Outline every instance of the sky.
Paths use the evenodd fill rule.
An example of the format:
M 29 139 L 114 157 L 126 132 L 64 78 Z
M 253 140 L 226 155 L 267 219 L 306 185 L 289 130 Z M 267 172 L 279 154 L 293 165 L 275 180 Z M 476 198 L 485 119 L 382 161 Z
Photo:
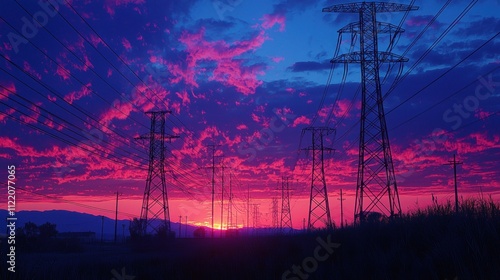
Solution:
M 360 65 L 330 64 L 332 56 L 351 52 L 351 35 L 346 33 L 339 37 L 338 29 L 358 20 L 358 14 L 322 12 L 322 8 L 349 2 L 281 0 L 277 1 L 220 0 L 156 1 L 138 0 L 62 1 L 8 1 L 0 12 L 0 165 L 6 181 L 8 164 L 17 166 L 17 210 L 63 209 L 113 217 L 116 191 L 120 193 L 119 219 L 130 219 L 140 215 L 149 158 L 147 142 L 134 139 L 149 132 L 151 119 L 144 112 L 167 110 L 166 132 L 180 137 L 167 143 L 167 188 L 171 220 L 187 216 L 190 224 L 208 226 L 211 218 L 211 175 L 212 153 L 208 145 L 215 145 L 216 226 L 220 226 L 220 207 L 223 183 L 226 207 L 231 185 L 233 197 L 233 225 L 247 226 L 247 194 L 260 211 L 258 226 L 270 226 L 272 222 L 271 200 L 279 197 L 282 177 L 290 177 L 292 222 L 299 229 L 308 213 L 312 155 L 303 150 L 311 145 L 311 135 L 301 131 L 309 126 L 327 126 L 336 130 L 325 138 L 325 145 L 334 151 L 325 156 L 325 173 L 332 217 L 340 225 L 340 188 L 343 192 L 345 220 L 352 222 L 356 185 L 361 98 L 357 90 L 360 84 Z M 440 202 L 453 199 L 453 169 L 447 163 L 455 155 L 463 164 L 457 167 L 460 197 L 499 197 L 500 175 L 499 60 L 499 1 L 416 1 L 417 11 L 378 14 L 377 20 L 401 26 L 405 31 L 396 40 L 392 52 L 408 58 L 396 80 L 400 64 L 382 65 L 384 105 L 402 210 L 406 212 L 429 204 L 433 195 Z M 390 39 L 388 34 L 379 34 L 379 50 L 386 51 Z M 411 1 L 394 1 L 405 5 Z

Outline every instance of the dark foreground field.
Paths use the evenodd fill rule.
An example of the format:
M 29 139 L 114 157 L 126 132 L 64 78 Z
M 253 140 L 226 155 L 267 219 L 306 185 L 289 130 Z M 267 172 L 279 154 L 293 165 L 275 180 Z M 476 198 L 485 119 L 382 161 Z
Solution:
M 462 205 L 461 214 L 455 215 L 450 204 L 442 206 L 436 205 L 428 209 L 413 213 L 393 221 L 368 223 L 361 226 L 339 229 L 332 232 L 318 232 L 305 235 L 265 237 L 245 237 L 222 239 L 178 239 L 163 243 L 104 245 L 85 245 L 81 253 L 53 253 L 17 252 L 16 273 L 7 272 L 5 263 L 1 263 L 0 279 L 114 279 L 118 280 L 165 279 L 433 279 L 500 279 L 500 211 L 497 205 L 490 202 L 468 201 Z

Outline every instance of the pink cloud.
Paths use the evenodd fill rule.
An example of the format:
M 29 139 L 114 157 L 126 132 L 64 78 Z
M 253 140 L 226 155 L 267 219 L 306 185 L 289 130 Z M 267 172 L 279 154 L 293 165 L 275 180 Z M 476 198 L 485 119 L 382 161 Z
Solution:
M 16 93 L 16 88 L 14 83 L 10 82 L 9 81 L 7 85 L 1 85 L 4 87 L 0 87 L 0 100 L 5 99 L 7 99 L 9 95 L 12 95 Z
M 94 35 L 93 33 L 91 34 L 90 35 L 89 41 L 96 47 L 100 44 L 103 44 L 104 46 L 104 43 L 101 38 L 96 35 Z
M 318 111 L 318 115 L 323 123 L 324 123 L 331 113 L 331 117 L 339 118 L 343 116 L 348 117 L 350 116 L 349 112 L 348 114 L 349 106 L 354 106 L 355 108 L 358 104 L 351 105 L 351 101 L 346 99 L 342 99 L 344 100 L 338 100 L 336 104 L 334 105 L 330 104 L 323 107 Z M 312 101 L 308 99 L 307 104 L 312 103 Z
M 151 55 L 153 56 L 150 56 L 149 60 L 151 61 L 149 62 L 155 63 L 159 61 L 159 59 L 162 59 L 157 57 L 157 56 Z
M 444 144 L 446 151 L 456 151 L 463 154 L 478 153 L 486 151 L 490 149 L 496 148 L 500 148 L 500 135 L 496 135 L 488 136 L 488 132 L 476 132 L 469 135 L 463 137 L 459 139 L 453 139 L 449 138 Z
M 245 130 L 249 128 L 244 124 L 241 124 L 237 126 L 236 129 L 241 130 Z
M 38 106 L 42 105 L 40 104 L 42 103 L 36 103 L 38 104 L 31 105 L 30 108 L 28 115 L 22 115 L 21 114 L 20 119 L 26 123 L 30 124 L 37 123 L 40 116 L 40 110 Z
M 350 116 L 348 112 L 349 108 L 350 105 L 351 107 L 351 101 L 347 100 L 348 99 L 344 99 L 342 100 L 338 100 L 335 107 L 334 108 L 334 113 L 333 111 L 334 116 L 338 118 L 343 116 L 348 117 Z
M 53 120 L 52 116 L 49 115 L 48 118 L 45 119 L 43 123 L 49 127 L 53 129 L 56 129 L 60 131 L 61 130 L 65 127 L 61 125 L 56 125 Z
M 273 57 L 271 58 L 273 62 L 278 63 L 284 60 L 284 57 Z
M 15 111 L 16 110 L 10 108 L 6 110 L 5 111 L 6 114 L 0 114 L 0 123 L 5 123 L 5 120 L 9 117 L 7 116 L 12 115 Z
M 12 46 L 12 45 L 6 42 L 5 43 L 4 41 L 3 46 L 5 50 L 11 51 L 13 47 Z M 0 49 L 1 51 L 1 47 L 0 45 Z
M 170 106 L 170 108 L 175 114 L 179 115 L 181 110 L 181 103 L 177 102 L 173 102 Z
M 182 101 L 182 105 L 186 105 L 190 103 L 190 99 L 188 94 L 185 90 L 182 92 L 177 92 L 176 94 Z
M 141 4 L 145 3 L 145 0 L 105 0 L 104 7 L 108 14 L 112 15 L 112 17 L 115 13 L 116 8 L 120 6 L 126 6 L 130 4 L 140 5 Z
M 260 119 L 256 114 L 252 113 L 251 116 L 252 120 L 258 123 L 260 122 Z
M 64 80 L 69 80 L 70 78 L 70 74 L 69 70 L 66 69 L 59 65 L 57 68 L 56 73 L 58 75 Z
M 432 20 L 432 16 L 426 15 L 428 16 L 416 16 L 412 17 L 406 21 L 406 25 L 410 26 L 411 27 L 417 27 L 421 26 L 426 25 Z M 437 28 L 441 26 L 442 25 L 439 21 L 435 21 L 432 26 L 433 28 Z
M 282 14 L 266 14 L 260 19 L 263 21 L 262 26 L 265 29 L 269 29 L 273 27 L 273 26 L 277 24 L 280 25 L 279 31 L 282 32 L 285 30 L 285 24 L 286 20 L 284 15 Z
M 24 71 L 28 72 L 30 74 L 40 80 L 42 79 L 41 74 L 40 74 L 35 70 L 32 68 L 30 64 L 26 61 L 24 61 L 23 66 Z
M 148 111 L 154 108 L 155 104 L 164 104 L 166 107 L 165 101 L 168 94 L 170 93 L 161 86 L 157 84 L 153 84 L 148 87 L 143 84 L 139 84 L 133 89 L 132 93 L 129 97 L 122 100 L 118 99 L 113 102 L 113 106 L 103 113 L 100 118 L 103 123 L 107 125 L 108 124 L 115 119 L 122 120 L 128 118 L 131 112 L 142 111 L 140 112 Z
M 132 47 L 130 43 L 126 38 L 122 38 L 122 44 L 127 51 L 129 51 L 133 48 Z
M 177 83 L 183 80 L 189 85 L 197 87 L 196 78 L 196 74 L 205 72 L 207 69 L 199 67 L 198 63 L 210 61 L 216 62 L 216 66 L 212 74 L 209 79 L 220 82 L 225 85 L 235 87 L 237 91 L 246 95 L 255 93 L 256 88 L 263 83 L 257 79 L 257 75 L 262 75 L 263 73 L 260 66 L 249 66 L 245 65 L 245 60 L 236 58 L 246 53 L 253 51 L 261 46 L 267 38 L 262 32 L 247 40 L 237 41 L 232 43 L 228 43 L 222 40 L 218 41 L 209 41 L 205 40 L 205 31 L 202 27 L 198 33 L 192 33 L 184 32 L 179 39 L 186 47 L 188 55 L 186 60 L 187 64 L 185 68 L 175 64 L 169 63 L 168 67 L 173 76 L 172 82 Z
M 321 119 L 324 122 L 327 118 L 332 110 L 333 105 L 331 104 L 323 107 L 318 111 L 318 115 Z
M 90 88 L 91 84 L 89 82 L 87 85 L 83 86 L 82 87 L 79 91 L 75 91 L 71 92 L 64 97 L 64 100 L 71 104 L 75 101 L 80 99 L 84 97 L 89 95 L 91 92 Z
M 483 120 L 491 116 L 491 115 L 495 113 L 492 113 L 488 112 L 481 109 L 477 110 L 476 111 L 474 114 L 475 117 L 479 119 Z
M 55 96 L 53 96 L 49 94 L 50 95 L 47 95 L 48 100 L 52 102 L 53 102 L 57 101 L 57 97 Z
M 263 105 L 261 105 L 257 106 L 254 110 L 254 112 L 264 113 L 265 112 L 265 108 L 267 108 Z
M 305 124 L 307 125 L 311 124 L 311 120 L 305 116 L 301 116 L 297 118 L 293 121 L 292 127 L 295 127 L 301 124 Z
M 85 46 L 85 41 L 83 38 L 79 38 L 79 39 L 71 44 L 68 44 L 68 49 L 69 49 L 77 55 L 82 62 L 74 63 L 69 62 L 73 68 L 76 69 L 83 71 L 87 71 L 89 68 L 93 68 L 93 66 L 87 54 Z M 59 64 L 60 65 L 64 65 L 68 62 L 66 53 L 62 53 L 61 55 L 64 59 L 57 59 Z
M 213 80 L 218 81 L 226 85 L 233 86 L 235 87 L 237 91 L 246 95 L 255 93 L 257 87 L 261 85 L 262 81 L 257 80 L 256 76 L 259 74 L 263 74 L 263 72 L 259 70 L 260 66 L 255 66 L 243 67 L 241 61 L 234 60 L 226 61 L 219 63 L 218 67 L 214 70 L 213 75 L 209 80 Z

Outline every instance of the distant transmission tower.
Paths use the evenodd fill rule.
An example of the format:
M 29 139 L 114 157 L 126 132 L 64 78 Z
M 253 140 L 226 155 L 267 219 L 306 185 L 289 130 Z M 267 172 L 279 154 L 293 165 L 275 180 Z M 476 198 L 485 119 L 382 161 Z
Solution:
M 272 215 L 272 227 L 275 231 L 279 230 L 279 219 L 278 221 L 279 213 L 278 202 L 278 198 L 274 197 L 272 199 L 272 205 L 271 209 Z
M 226 227 L 227 229 L 232 228 L 233 228 L 233 203 L 232 184 L 232 173 L 230 173 L 229 188 L 229 192 L 227 218 Z
M 165 140 L 171 141 L 174 138 L 179 138 L 179 136 L 169 135 L 165 135 L 165 127 L 166 115 L 172 111 L 150 111 L 145 114 L 150 115 L 151 121 L 150 133 L 136 138 L 149 141 L 149 159 L 148 176 L 146 180 L 146 184 L 141 211 L 141 233 L 144 235 L 151 233 L 162 233 L 165 231 L 168 235 L 171 230 L 165 174 L 165 157 L 166 151 L 165 144 Z
M 210 167 L 212 171 L 211 186 L 212 186 L 211 193 L 212 198 L 211 199 L 211 238 L 214 238 L 214 210 L 215 190 L 215 168 L 216 170 L 215 163 L 215 158 L 221 156 L 215 156 L 216 152 L 216 148 L 221 145 L 210 144 L 212 145 L 207 145 L 207 149 L 211 149 L 212 153 L 212 163 L 211 167 Z M 221 224 L 222 222 L 222 217 L 221 219 Z
M 303 129 L 304 133 L 308 131 L 312 136 L 312 145 L 303 150 L 312 151 L 312 178 L 310 196 L 310 200 L 308 220 L 308 225 L 307 227 L 308 231 L 318 229 L 322 227 L 331 228 L 332 224 L 327 191 L 324 168 L 324 151 L 330 152 L 333 149 L 324 147 L 324 136 L 334 133 L 334 129 L 326 127 L 310 127 Z
M 360 2 L 354 3 L 334 5 L 323 9 L 323 12 L 339 12 L 359 14 L 359 22 L 352 23 L 339 30 L 339 33 L 351 33 L 352 46 L 355 44 L 356 36 L 360 36 L 359 51 L 343 54 L 332 59 L 331 63 L 361 63 L 362 104 L 361 113 L 358 172 L 355 207 L 355 221 L 364 221 L 367 213 L 376 210 L 387 216 L 393 217 L 401 214 L 401 208 L 398 193 L 384 110 L 379 70 L 382 63 L 402 63 L 408 61 L 408 59 L 389 52 L 379 51 L 378 38 L 378 33 L 386 33 L 390 35 L 389 46 L 388 50 L 392 50 L 393 45 L 397 36 L 404 31 L 398 26 L 387 23 L 377 22 L 376 13 L 409 11 L 418 9 L 418 7 L 401 4 L 378 2 Z M 384 203 L 383 197 L 387 195 L 387 199 Z
M 252 204 L 253 206 L 253 225 L 254 233 L 257 234 L 257 229 L 260 225 L 260 217 L 259 204 Z
M 282 197 L 281 195 L 282 203 L 281 212 L 280 233 L 289 233 L 293 230 L 292 223 L 290 204 L 290 199 L 289 178 L 287 177 L 282 177 L 282 185 L 281 189 Z
M 220 236 L 223 237 L 223 230 L 224 218 L 223 214 L 224 210 L 224 193 L 225 189 L 224 184 L 224 166 L 221 162 L 221 215 L 220 232 Z

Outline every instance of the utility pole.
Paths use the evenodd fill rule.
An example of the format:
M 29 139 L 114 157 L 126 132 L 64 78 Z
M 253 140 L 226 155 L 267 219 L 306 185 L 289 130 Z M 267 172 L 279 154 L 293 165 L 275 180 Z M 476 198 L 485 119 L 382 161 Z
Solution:
M 114 237 L 114 241 L 116 244 L 117 240 L 117 229 L 118 213 L 118 200 L 119 192 L 116 192 L 116 203 L 115 220 Z
M 146 185 L 143 197 L 143 202 L 141 210 L 141 233 L 144 237 L 148 232 L 155 233 L 159 233 L 165 229 L 167 235 L 171 233 L 167 190 L 166 185 L 165 167 L 166 163 L 165 159 L 166 149 L 165 142 L 180 137 L 175 135 L 167 135 L 165 132 L 166 115 L 172 113 L 171 111 L 149 111 L 145 114 L 150 115 L 151 123 L 150 131 L 148 134 L 135 138 L 137 140 L 145 140 L 149 141 L 149 157 L 148 176 L 146 180 Z M 160 220 L 160 225 L 156 222 Z
M 345 227 L 344 226 L 343 208 L 343 200 L 346 200 L 344 199 L 343 198 L 343 193 L 341 188 L 340 191 L 340 198 L 337 199 L 340 200 L 341 206 L 341 228 Z
M 346 26 L 339 30 L 339 45 L 342 40 L 343 33 L 350 33 L 351 46 L 355 45 L 359 36 L 359 50 L 337 56 L 332 59 L 330 63 L 343 63 L 346 70 L 349 63 L 359 63 L 361 68 L 361 98 L 360 133 L 356 195 L 354 215 L 355 221 L 362 222 L 366 219 L 366 214 L 375 210 L 380 211 L 384 216 L 396 217 L 401 215 L 401 207 L 397 187 L 383 103 L 384 99 L 380 79 L 380 69 L 382 63 L 398 63 L 402 68 L 402 63 L 408 61 L 408 59 L 390 52 L 379 51 L 379 42 L 378 35 L 384 33 L 390 35 L 388 50 L 392 50 L 395 40 L 404 30 L 399 27 L 389 23 L 377 22 L 377 13 L 412 11 L 419 7 L 400 4 L 381 2 L 356 2 L 358 3 L 339 4 L 324 8 L 322 12 L 335 12 L 350 13 L 359 15 L 359 20 Z M 382 199 L 387 195 L 387 203 Z
M 185 238 L 187 238 L 187 232 L 188 220 L 188 216 L 185 216 Z
M 103 235 L 104 221 L 104 216 L 101 216 L 101 221 L 102 219 L 101 226 L 101 245 L 103 242 Z
M 182 221 L 182 217 L 180 214 L 179 219 L 179 234 L 178 236 L 180 239 L 181 235 L 181 229 Z
M 309 127 L 303 129 L 303 133 L 310 132 L 312 137 L 312 145 L 309 147 L 302 150 L 312 151 L 312 173 L 308 221 L 308 231 L 318 229 L 322 226 L 328 229 L 332 229 L 332 223 L 328 198 L 324 167 L 324 151 L 330 152 L 334 150 L 330 148 L 324 147 L 324 137 L 335 132 L 334 128 L 324 127 Z
M 454 161 L 449 161 L 449 163 L 444 165 L 453 165 L 454 173 L 454 183 L 455 201 L 455 212 L 457 213 L 459 212 L 459 208 L 458 203 L 459 205 L 458 199 L 457 180 L 457 165 L 463 164 L 463 162 L 457 162 L 456 160 L 456 156 L 454 153 L 453 160 Z
M 212 163 L 211 167 L 212 171 L 212 177 L 211 182 L 212 186 L 211 195 L 212 193 L 211 216 L 211 238 L 214 238 L 214 209 L 215 189 L 215 158 L 216 148 L 220 145 L 211 144 L 206 146 L 209 150 L 210 148 L 212 152 Z

